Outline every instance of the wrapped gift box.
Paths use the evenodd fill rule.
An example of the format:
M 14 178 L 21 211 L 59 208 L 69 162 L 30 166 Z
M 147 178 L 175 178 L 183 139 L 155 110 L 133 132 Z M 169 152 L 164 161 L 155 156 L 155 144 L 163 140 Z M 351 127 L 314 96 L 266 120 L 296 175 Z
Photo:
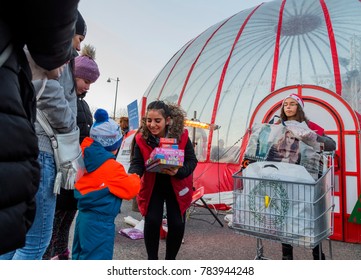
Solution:
M 178 149 L 178 144 L 160 144 L 162 148 L 165 148 Z
M 160 145 L 165 144 L 177 144 L 177 139 L 173 138 L 160 138 Z
M 161 172 L 162 169 L 167 168 L 175 168 L 173 167 L 179 168 L 183 166 L 184 158 L 184 149 L 178 149 L 177 139 L 171 138 L 160 138 L 160 147 L 156 147 L 151 153 L 146 165 L 146 170 L 152 172 Z
M 180 149 L 165 148 L 161 148 L 157 147 L 152 152 L 150 156 L 149 163 L 154 160 L 161 159 L 163 159 L 169 161 L 176 161 L 183 162 L 184 160 L 184 150 Z
M 161 172 L 162 169 L 167 168 L 175 168 L 173 167 L 179 168 L 183 166 L 183 161 L 169 160 L 161 159 L 157 159 L 152 161 L 147 164 L 146 169 L 149 172 Z

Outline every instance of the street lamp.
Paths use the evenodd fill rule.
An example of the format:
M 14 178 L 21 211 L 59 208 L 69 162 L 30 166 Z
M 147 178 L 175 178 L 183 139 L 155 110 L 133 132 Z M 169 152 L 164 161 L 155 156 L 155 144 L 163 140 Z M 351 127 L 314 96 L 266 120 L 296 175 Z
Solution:
M 117 100 L 118 88 L 119 79 L 118 77 L 115 79 L 109 77 L 107 81 L 109 83 L 111 83 L 112 79 L 114 81 L 116 81 L 116 89 L 115 98 L 114 107 L 113 118 L 115 121 L 116 109 Z

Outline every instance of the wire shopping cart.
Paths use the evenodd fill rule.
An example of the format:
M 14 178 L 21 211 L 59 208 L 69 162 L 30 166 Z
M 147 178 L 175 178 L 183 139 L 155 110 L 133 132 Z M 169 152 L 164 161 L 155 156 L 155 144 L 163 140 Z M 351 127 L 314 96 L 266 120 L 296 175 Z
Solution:
M 334 205 L 333 198 L 334 186 L 333 161 L 322 175 L 315 183 L 303 183 L 292 181 L 286 181 L 261 178 L 246 177 L 242 175 L 242 171 L 233 174 L 234 181 L 233 200 L 233 216 L 231 228 L 236 232 L 245 235 L 257 237 L 257 247 L 255 259 L 266 259 L 263 254 L 263 247 L 262 240 L 265 239 L 307 248 L 313 248 L 318 244 L 322 250 L 322 241 L 326 239 L 333 234 L 333 219 Z M 331 242 L 329 242 L 331 260 L 332 258 L 332 251 Z

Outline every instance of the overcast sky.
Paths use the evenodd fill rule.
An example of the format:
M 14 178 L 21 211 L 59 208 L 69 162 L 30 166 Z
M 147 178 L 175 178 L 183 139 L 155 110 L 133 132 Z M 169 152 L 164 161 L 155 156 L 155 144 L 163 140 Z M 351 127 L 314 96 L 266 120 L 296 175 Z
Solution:
M 106 0 L 102 1 L 96 0 L 80 0 L 79 9 L 87 23 L 88 31 L 84 43 L 93 45 L 96 49 L 96 59 L 101 73 L 99 79 L 91 87 L 86 99 L 92 109 L 103 108 L 109 111 L 110 115 L 113 115 L 116 87 L 116 82 L 106 83 L 109 77 L 115 80 L 119 76 L 117 111 L 121 108 L 126 109 L 127 105 L 135 100 L 139 101 L 154 78 L 165 65 L 171 57 L 189 41 L 211 26 L 245 9 L 251 8 L 263 2 L 270 1 L 246 0 Z

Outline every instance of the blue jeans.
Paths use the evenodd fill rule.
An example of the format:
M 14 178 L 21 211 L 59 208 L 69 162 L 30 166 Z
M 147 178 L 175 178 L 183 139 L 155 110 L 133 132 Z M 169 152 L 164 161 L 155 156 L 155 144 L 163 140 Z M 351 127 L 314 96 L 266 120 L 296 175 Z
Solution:
M 52 154 L 40 151 L 38 159 L 41 167 L 41 178 L 39 188 L 36 197 L 36 214 L 34 222 L 26 236 L 26 243 L 24 247 L 8 253 L 0 255 L 0 260 L 41 260 L 51 240 L 56 201 L 56 194 L 53 193 L 53 190 L 56 172 L 54 157 Z

